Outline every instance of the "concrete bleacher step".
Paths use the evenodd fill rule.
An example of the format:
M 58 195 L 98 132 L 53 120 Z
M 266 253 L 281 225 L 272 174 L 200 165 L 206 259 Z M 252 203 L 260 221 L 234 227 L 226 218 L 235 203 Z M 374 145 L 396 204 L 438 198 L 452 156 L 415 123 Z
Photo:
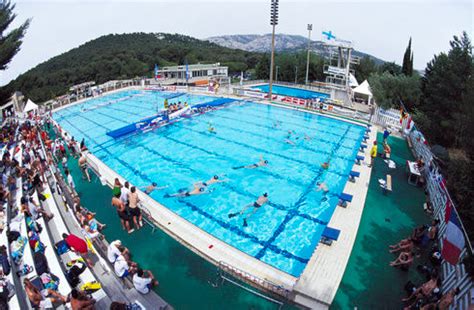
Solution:
M 69 295 L 71 288 L 65 276 L 59 260 L 55 252 L 54 243 L 55 242 L 51 242 L 50 237 L 46 229 L 47 226 L 43 218 L 40 218 L 36 220 L 43 228 L 42 232 L 39 234 L 40 240 L 45 246 L 45 250 L 44 254 L 48 259 L 48 264 L 51 274 L 56 276 L 59 280 L 58 292 L 64 296 Z
M 57 205 L 49 186 L 45 186 L 46 188 L 44 194 L 47 198 L 44 203 L 47 210 L 54 216 L 48 228 L 49 228 L 50 232 L 55 243 L 56 243 L 63 239 L 62 236 L 63 233 L 69 234 L 70 232 L 66 226 Z M 91 268 L 86 268 L 80 276 L 80 282 L 79 287 L 83 284 L 90 282 L 97 281 L 96 277 L 93 274 L 90 269 Z M 61 255 L 61 259 L 64 264 L 70 261 L 81 258 L 74 252 L 70 251 Z M 107 296 L 103 290 L 98 291 L 93 293 L 92 295 L 97 301 Z M 81 237 L 83 236 L 77 235 Z

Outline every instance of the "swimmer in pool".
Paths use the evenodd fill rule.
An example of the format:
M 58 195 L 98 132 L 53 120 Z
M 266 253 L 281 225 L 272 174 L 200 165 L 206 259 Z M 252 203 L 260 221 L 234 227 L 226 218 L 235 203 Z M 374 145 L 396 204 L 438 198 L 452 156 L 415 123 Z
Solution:
M 257 212 L 258 209 L 268 202 L 268 195 L 269 194 L 265 193 L 259 197 L 258 198 L 255 202 L 247 205 L 239 212 L 237 213 L 231 213 L 227 216 L 230 218 L 234 217 L 238 215 L 242 215 L 248 208 L 253 207 L 253 210 L 245 217 L 243 221 L 243 225 L 244 227 L 248 226 L 247 223 L 247 219 Z
M 321 167 L 324 169 L 328 169 L 329 167 L 329 162 L 323 162 L 325 163 L 321 164 Z
M 245 166 L 233 167 L 233 169 L 240 169 L 244 168 L 249 169 L 254 169 L 260 167 L 264 167 L 268 165 L 268 160 L 264 160 L 263 155 L 260 155 L 260 161 L 257 163 L 250 165 Z
M 226 182 L 226 180 L 219 179 L 219 176 L 215 175 L 209 180 L 205 182 L 197 182 L 193 185 L 196 186 L 200 186 L 206 187 L 216 183 Z
M 197 195 L 206 194 L 210 192 L 211 191 L 206 191 L 206 186 L 198 185 L 200 184 L 195 184 L 193 189 L 190 191 L 189 191 L 185 189 L 181 189 L 177 192 L 179 193 L 171 194 L 165 194 L 164 196 L 165 198 L 176 197 L 187 197 Z
M 318 182 L 317 184 L 317 188 L 314 190 L 318 191 L 322 191 L 321 190 L 325 193 L 327 193 L 329 190 L 327 186 L 324 182 Z
M 208 129 L 209 133 L 213 133 L 216 134 L 215 128 L 214 128 L 210 122 L 208 124 Z

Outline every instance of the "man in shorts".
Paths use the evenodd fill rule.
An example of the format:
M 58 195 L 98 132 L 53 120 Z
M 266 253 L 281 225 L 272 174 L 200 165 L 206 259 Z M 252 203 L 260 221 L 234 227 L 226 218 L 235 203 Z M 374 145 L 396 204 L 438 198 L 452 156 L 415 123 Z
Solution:
M 139 202 L 140 202 L 136 188 L 137 187 L 133 186 L 130 191 L 129 196 L 128 194 L 129 200 L 129 206 L 130 214 L 132 217 L 134 224 L 136 228 L 141 228 L 143 225 L 142 216 L 140 208 L 138 206 Z
M 88 167 L 86 158 L 84 153 L 81 153 L 78 162 L 79 166 L 83 176 L 83 179 L 87 178 L 88 181 L 91 182 L 91 179 L 88 171 Z
M 117 209 L 117 213 L 121 221 L 123 227 L 129 234 L 133 232 L 134 230 L 135 229 L 130 229 L 130 218 L 127 212 L 125 204 L 120 200 L 120 193 L 116 193 L 111 202 L 112 206 L 113 206 Z

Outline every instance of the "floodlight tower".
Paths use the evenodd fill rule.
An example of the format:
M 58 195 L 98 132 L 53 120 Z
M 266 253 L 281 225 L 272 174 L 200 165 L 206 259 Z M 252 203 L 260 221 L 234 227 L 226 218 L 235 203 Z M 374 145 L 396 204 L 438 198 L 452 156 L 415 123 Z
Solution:
M 274 58 L 275 36 L 275 27 L 278 23 L 278 0 L 271 0 L 271 16 L 270 23 L 272 26 L 272 36 L 271 57 L 270 75 L 269 82 L 269 89 L 268 96 L 269 94 L 269 99 L 271 102 L 272 96 L 273 73 L 274 62 Z
M 307 26 L 308 34 L 308 45 L 307 56 L 306 73 L 305 83 L 307 86 L 308 82 L 309 70 L 310 54 L 311 38 L 312 24 L 308 24 Z

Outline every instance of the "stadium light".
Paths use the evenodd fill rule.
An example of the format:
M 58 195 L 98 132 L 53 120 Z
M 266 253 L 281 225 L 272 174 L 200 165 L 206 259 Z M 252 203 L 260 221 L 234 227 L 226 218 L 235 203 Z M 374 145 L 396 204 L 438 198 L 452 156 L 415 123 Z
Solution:
M 271 57 L 270 75 L 269 80 L 269 93 L 268 93 L 270 102 L 272 99 L 272 90 L 273 78 L 274 58 L 275 36 L 275 27 L 278 23 L 278 0 L 271 0 L 271 14 L 270 23 L 272 27 L 272 36 Z
M 312 24 L 308 24 L 307 26 L 308 34 L 308 45 L 307 56 L 306 73 L 305 83 L 306 85 L 308 84 L 309 70 L 310 52 L 311 42 L 311 38 Z

